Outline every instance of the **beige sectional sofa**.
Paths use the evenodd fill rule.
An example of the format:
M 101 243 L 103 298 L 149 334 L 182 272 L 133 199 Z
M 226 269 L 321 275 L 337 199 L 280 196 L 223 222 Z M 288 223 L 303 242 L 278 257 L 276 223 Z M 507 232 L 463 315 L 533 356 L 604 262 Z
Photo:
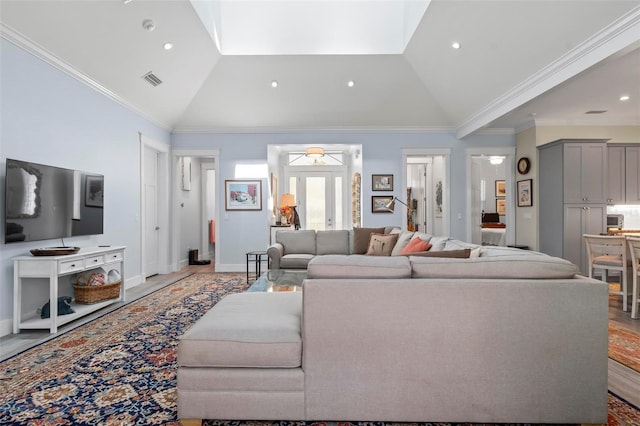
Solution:
M 178 415 L 180 419 L 360 421 L 528 423 L 607 423 L 607 319 L 608 291 L 606 283 L 576 275 L 577 267 L 567 261 L 534 252 L 502 248 L 483 249 L 473 259 L 400 256 L 327 255 L 314 257 L 309 263 L 302 293 L 244 293 L 227 296 L 182 337 L 178 349 Z M 450 240 L 449 247 L 459 249 L 467 244 Z
M 388 226 L 377 228 L 355 228 L 351 230 L 325 230 L 321 231 L 309 230 L 278 230 L 275 237 L 275 243 L 268 247 L 269 269 L 305 269 L 310 260 L 319 255 L 340 254 L 346 255 L 351 254 L 365 254 L 367 250 L 371 233 L 379 233 L 388 234 L 392 232 L 399 232 L 400 228 Z

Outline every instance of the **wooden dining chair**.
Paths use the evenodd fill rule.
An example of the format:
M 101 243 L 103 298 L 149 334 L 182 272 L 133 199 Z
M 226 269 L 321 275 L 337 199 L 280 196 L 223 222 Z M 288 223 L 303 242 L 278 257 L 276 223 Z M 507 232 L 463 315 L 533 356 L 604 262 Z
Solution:
M 627 312 L 628 296 L 628 279 L 627 269 L 628 269 L 626 236 L 620 235 L 611 236 L 605 235 L 594 235 L 584 234 L 583 238 L 586 244 L 589 267 L 589 277 L 593 279 L 594 271 L 597 269 L 601 270 L 602 276 L 601 280 L 607 282 L 607 271 L 616 271 L 620 273 L 620 290 L 609 289 L 609 293 L 622 296 L 623 311 Z
M 627 236 L 627 238 L 632 266 L 631 270 L 633 275 L 632 294 L 632 304 L 631 317 L 634 319 L 638 318 L 638 314 L 640 302 L 639 285 L 640 287 L 640 237 Z

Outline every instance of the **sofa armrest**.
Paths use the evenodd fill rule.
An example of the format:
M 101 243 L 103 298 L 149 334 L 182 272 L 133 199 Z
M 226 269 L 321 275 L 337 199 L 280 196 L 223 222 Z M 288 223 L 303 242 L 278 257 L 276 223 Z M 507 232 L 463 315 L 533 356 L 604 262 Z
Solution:
M 280 260 L 284 253 L 284 246 L 280 243 L 275 243 L 268 247 L 267 252 L 268 257 L 269 261 L 269 269 L 280 269 Z

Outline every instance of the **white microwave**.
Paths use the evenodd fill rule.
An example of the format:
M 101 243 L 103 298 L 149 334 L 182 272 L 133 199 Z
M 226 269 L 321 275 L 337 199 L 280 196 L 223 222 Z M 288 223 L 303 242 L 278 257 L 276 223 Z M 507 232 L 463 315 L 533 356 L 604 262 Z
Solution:
M 622 229 L 624 225 L 624 215 L 620 214 L 608 214 L 607 217 L 607 228 L 615 228 Z

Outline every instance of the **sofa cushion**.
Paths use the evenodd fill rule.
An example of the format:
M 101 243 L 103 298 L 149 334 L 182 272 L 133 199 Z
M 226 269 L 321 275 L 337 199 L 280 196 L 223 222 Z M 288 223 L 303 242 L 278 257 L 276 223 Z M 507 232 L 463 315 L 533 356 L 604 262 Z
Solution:
M 305 269 L 311 259 L 313 259 L 315 255 L 311 254 L 290 254 L 284 256 L 280 258 L 280 269 Z
M 523 254 L 462 259 L 458 258 L 440 258 L 411 256 L 412 276 L 418 278 L 464 278 L 529 279 L 556 279 L 573 278 L 578 271 L 577 266 L 567 260 L 534 252 L 527 252 Z
M 325 256 L 319 256 L 310 261 L 307 270 L 307 278 L 407 278 L 411 277 L 411 266 L 408 258 L 404 256 L 392 257 L 377 257 L 362 255 L 327 255 Z
M 350 254 L 349 249 L 349 230 L 321 230 L 316 233 L 316 255 L 335 254 L 342 254 L 346 255 Z
M 411 231 L 401 231 L 398 238 L 397 242 L 392 251 L 391 255 L 394 256 L 400 255 L 400 253 L 407 245 L 411 240 L 415 233 Z
M 371 234 L 370 239 L 369 245 L 367 250 L 366 255 L 375 256 L 390 256 L 398 238 L 398 234 Z
M 267 368 L 295 368 L 301 366 L 302 352 L 301 324 L 302 306 L 302 295 L 298 292 L 281 292 L 277 293 L 258 292 L 232 294 L 225 297 L 195 323 L 180 339 L 177 358 L 179 366 L 202 367 L 244 367 Z
M 316 230 L 305 230 L 289 231 L 281 230 L 276 233 L 276 242 L 281 243 L 284 248 L 284 254 L 316 254 Z
M 368 249 L 370 238 L 371 233 L 383 234 L 385 230 L 384 226 L 379 228 L 353 228 L 353 236 L 354 240 L 353 245 L 353 254 L 365 254 Z

